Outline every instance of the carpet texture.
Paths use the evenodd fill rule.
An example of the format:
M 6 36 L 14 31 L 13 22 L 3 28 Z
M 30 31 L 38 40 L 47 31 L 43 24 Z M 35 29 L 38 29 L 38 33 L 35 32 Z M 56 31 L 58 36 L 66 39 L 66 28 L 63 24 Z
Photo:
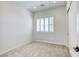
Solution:
M 60 45 L 51 44 L 47 43 L 39 42 L 33 42 L 27 45 L 22 46 L 18 48 L 12 50 L 2 55 L 0 55 L 0 57 L 70 57 L 70 55 L 67 47 Z

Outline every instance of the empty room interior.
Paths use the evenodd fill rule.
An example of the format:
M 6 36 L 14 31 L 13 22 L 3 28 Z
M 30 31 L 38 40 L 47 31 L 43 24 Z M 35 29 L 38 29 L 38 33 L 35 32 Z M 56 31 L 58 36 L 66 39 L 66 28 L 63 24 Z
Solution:
M 79 2 L 75 1 L 0 1 L 0 57 L 79 57 L 79 18 L 78 20 L 79 16 L 78 12 L 79 8 Z

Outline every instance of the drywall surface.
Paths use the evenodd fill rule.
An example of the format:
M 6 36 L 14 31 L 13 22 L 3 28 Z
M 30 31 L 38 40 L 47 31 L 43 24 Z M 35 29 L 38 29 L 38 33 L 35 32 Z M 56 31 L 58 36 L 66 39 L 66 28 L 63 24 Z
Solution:
M 68 45 L 67 32 L 67 25 L 66 12 L 66 7 L 64 6 L 60 7 L 59 7 L 46 10 L 37 12 L 36 11 L 33 15 L 34 20 L 33 18 L 33 40 L 40 41 L 42 41 L 51 43 L 55 44 L 66 45 L 67 46 Z M 54 18 L 54 32 L 36 32 L 36 22 L 37 18 L 42 17 L 47 17 L 48 16 L 53 16 Z
M 5 2 L 0 2 L 0 54 L 5 52 L 11 49 L 15 48 L 24 44 L 26 44 L 32 41 L 32 15 L 29 11 L 24 9 L 25 8 L 19 7 L 15 7 L 17 6 L 10 5 Z

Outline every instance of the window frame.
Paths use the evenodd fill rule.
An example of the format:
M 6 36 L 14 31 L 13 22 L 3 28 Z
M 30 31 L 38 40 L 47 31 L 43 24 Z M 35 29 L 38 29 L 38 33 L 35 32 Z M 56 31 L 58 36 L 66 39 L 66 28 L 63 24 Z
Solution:
M 36 19 L 36 24 L 38 19 L 40 20 L 40 24 L 39 27 L 40 27 L 39 31 L 37 31 L 37 24 L 36 27 L 36 32 L 44 32 L 46 33 L 45 28 L 45 18 L 48 18 L 48 29 L 47 33 L 50 32 L 52 32 L 53 34 L 54 30 L 54 17 L 52 16 L 49 16 L 45 17 L 40 17 Z M 53 31 L 50 31 L 50 25 L 51 27 L 50 21 L 50 17 L 53 17 L 53 22 L 52 27 L 53 25 Z M 41 18 L 43 18 L 44 20 L 44 31 L 41 31 Z

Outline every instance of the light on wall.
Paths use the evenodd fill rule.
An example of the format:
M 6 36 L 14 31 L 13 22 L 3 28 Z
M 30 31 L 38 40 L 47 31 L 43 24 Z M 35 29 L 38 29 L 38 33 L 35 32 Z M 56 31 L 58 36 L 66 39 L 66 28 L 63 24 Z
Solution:
M 38 7 L 33 7 L 35 9 Z
M 53 3 L 56 3 L 56 1 L 53 1 Z
M 76 27 L 78 33 L 79 31 L 79 15 L 77 15 L 76 22 Z

